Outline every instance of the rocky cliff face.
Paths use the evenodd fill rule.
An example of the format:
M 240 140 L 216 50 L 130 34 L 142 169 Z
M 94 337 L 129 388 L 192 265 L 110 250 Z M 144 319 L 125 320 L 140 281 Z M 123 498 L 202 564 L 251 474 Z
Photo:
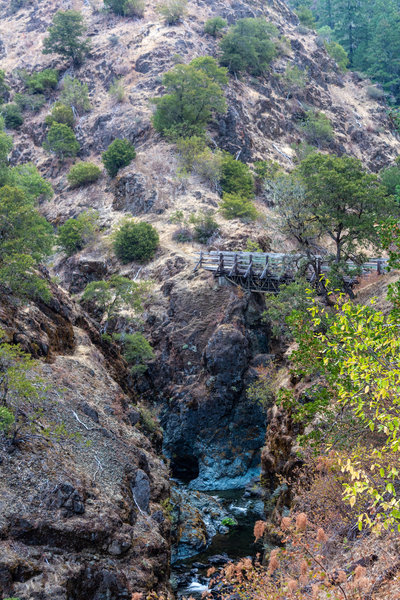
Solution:
M 75 599 L 130 598 L 133 592 L 166 588 L 169 574 L 169 521 L 163 508 L 169 496 L 168 468 L 155 451 L 139 419 L 140 415 L 131 395 L 125 393 L 128 378 L 124 362 L 114 348 L 102 348 L 97 330 L 86 316 L 56 287 L 52 286 L 53 297 L 50 303 L 24 306 L 2 294 L 0 302 L 0 325 L 10 340 L 20 343 L 27 351 L 44 359 L 41 375 L 50 387 L 43 416 L 38 416 L 44 427 L 54 419 L 63 423 L 71 437 L 64 441 L 48 443 L 36 436 L 23 437 L 17 445 L 0 445 L 0 505 L 0 597 Z

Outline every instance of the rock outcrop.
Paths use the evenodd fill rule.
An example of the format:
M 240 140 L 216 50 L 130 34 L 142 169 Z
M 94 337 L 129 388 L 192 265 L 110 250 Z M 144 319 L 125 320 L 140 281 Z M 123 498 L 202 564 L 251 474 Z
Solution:
M 25 350 L 43 359 L 40 375 L 49 387 L 42 413 L 37 417 L 44 426 L 53 421 L 62 424 L 68 436 L 46 442 L 40 435 L 24 435 L 17 445 L 9 445 L 3 438 L 0 445 L 0 597 L 66 600 L 129 599 L 133 593 L 152 589 L 167 590 L 169 574 L 169 521 L 162 506 L 169 496 L 168 467 L 156 454 L 145 432 L 138 422 L 134 427 L 130 419 L 134 398 L 129 393 L 129 375 L 123 360 L 115 348 L 102 346 L 99 334 L 90 319 L 53 284 L 50 303 L 23 304 L 2 293 L 0 301 L 0 326 L 11 341 L 20 343 Z

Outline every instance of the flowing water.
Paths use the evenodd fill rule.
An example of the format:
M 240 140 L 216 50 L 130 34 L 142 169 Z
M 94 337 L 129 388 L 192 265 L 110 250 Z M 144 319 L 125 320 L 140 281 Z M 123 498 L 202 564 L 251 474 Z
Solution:
M 208 580 L 206 572 L 211 566 L 210 559 L 218 555 L 226 555 L 233 560 L 248 556 L 252 557 L 263 549 L 261 543 L 254 544 L 253 530 L 255 521 L 263 517 L 263 502 L 258 498 L 246 497 L 245 490 L 228 490 L 207 492 L 207 494 L 217 498 L 228 512 L 237 522 L 236 526 L 229 527 L 229 533 L 224 534 L 216 533 L 207 549 L 198 554 L 175 564 L 173 568 L 172 577 L 178 582 L 177 591 L 177 597 L 181 598 L 191 596 L 199 600 L 207 587 Z

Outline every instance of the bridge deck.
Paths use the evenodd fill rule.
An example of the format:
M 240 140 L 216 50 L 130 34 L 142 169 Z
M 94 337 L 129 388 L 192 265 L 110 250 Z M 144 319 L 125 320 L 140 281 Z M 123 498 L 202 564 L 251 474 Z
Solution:
M 235 285 L 251 291 L 271 292 L 277 293 L 281 284 L 293 281 L 298 271 L 303 271 L 306 278 L 312 283 L 317 283 L 321 274 L 328 271 L 329 267 L 328 263 L 324 261 L 322 256 L 315 256 L 315 268 L 311 267 L 305 255 L 299 254 L 272 253 L 230 252 L 210 251 L 212 252 L 201 252 L 196 255 L 196 264 L 194 271 L 200 268 L 213 272 L 215 277 L 223 277 Z M 387 269 L 387 260 L 380 258 L 371 258 L 360 266 L 351 261 L 347 261 L 348 267 L 354 267 L 361 276 L 373 272 L 381 274 Z M 344 278 L 345 287 L 350 288 L 358 281 L 358 275 L 349 275 Z

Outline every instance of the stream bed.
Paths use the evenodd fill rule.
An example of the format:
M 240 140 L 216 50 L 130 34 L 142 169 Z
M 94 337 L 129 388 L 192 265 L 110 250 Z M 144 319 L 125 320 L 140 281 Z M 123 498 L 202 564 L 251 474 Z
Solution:
M 208 582 L 207 573 L 208 569 L 213 566 L 217 568 L 230 560 L 234 560 L 247 556 L 252 557 L 262 550 L 262 543 L 254 543 L 253 529 L 255 521 L 263 518 L 264 512 L 263 501 L 257 493 L 242 489 L 213 491 L 205 493 L 220 504 L 221 510 L 220 514 L 222 522 L 216 533 L 208 543 L 207 547 L 202 549 L 188 557 L 181 557 L 179 550 L 179 542 L 176 550 L 172 570 L 172 580 L 178 599 L 190 596 L 199 600 L 206 589 Z M 227 519 L 237 521 L 235 525 L 226 526 Z

